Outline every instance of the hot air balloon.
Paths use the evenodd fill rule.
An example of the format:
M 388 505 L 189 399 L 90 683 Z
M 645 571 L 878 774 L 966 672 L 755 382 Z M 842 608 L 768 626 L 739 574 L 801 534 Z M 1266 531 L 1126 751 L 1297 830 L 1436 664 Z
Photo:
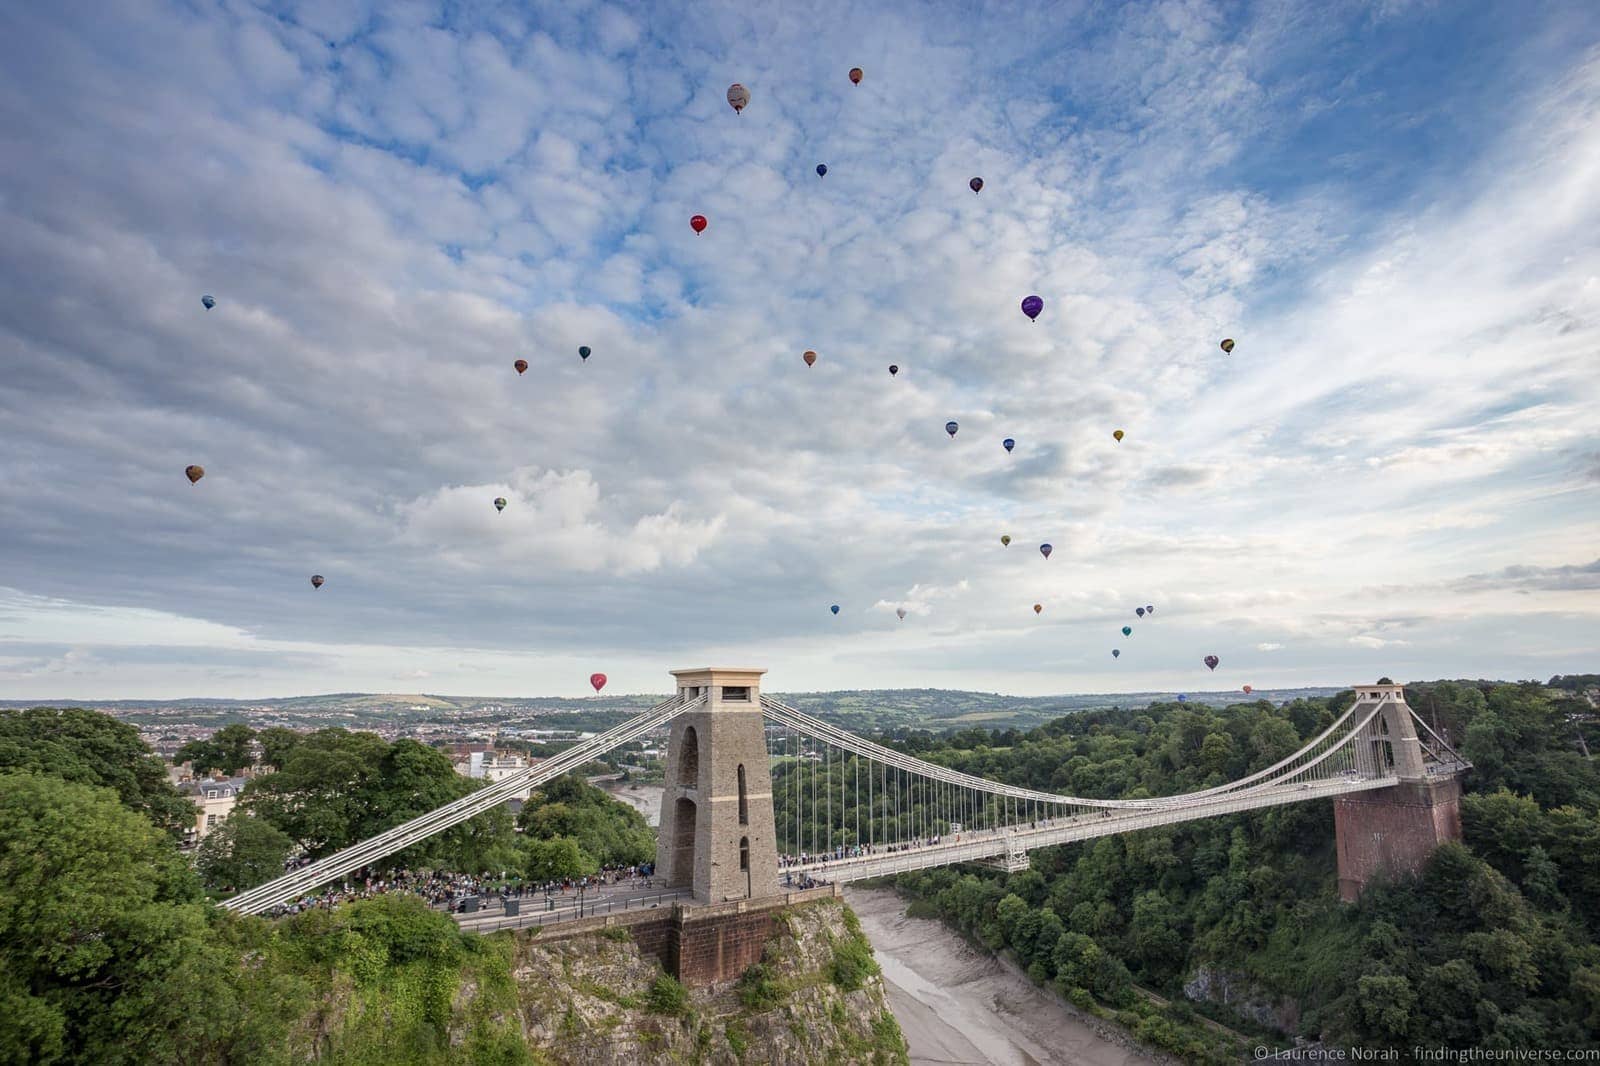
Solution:
M 314 588 L 320 588 L 324 583 L 324 577 L 318 573 L 311 576 L 310 581 Z
M 888 369 L 892 377 L 897 375 L 899 369 L 898 365 L 891 364 Z
M 1253 687 L 1247 684 L 1242 687 L 1243 693 L 1248 694 L 1253 693 Z
M 979 193 L 984 185 L 984 180 L 980 177 L 972 177 L 969 182 L 969 186 L 975 194 Z
M 948 435 L 953 438 L 956 434 L 959 427 L 958 422 L 952 420 L 945 423 L 945 429 Z
M 728 102 L 738 114 L 748 105 L 750 97 L 748 90 L 741 83 L 734 83 L 728 88 L 726 96 Z
M 705 216 L 697 214 L 691 217 L 690 222 L 691 227 L 697 235 L 703 232 L 708 227 L 708 221 Z
M 817 359 L 816 351 L 808 350 L 803 353 L 803 359 L 807 366 L 813 366 Z
M 1003 546 L 1009 546 L 1012 538 L 1008 535 L 1002 535 L 1000 539 Z
M 1053 551 L 1053 546 L 1049 543 L 1044 543 L 1040 545 L 1039 549 L 1044 558 L 1048 559 Z
M 202 466 L 196 465 L 188 465 L 185 470 L 186 475 L 192 484 L 197 483 L 204 475 L 204 470 Z
M 1136 615 L 1142 618 L 1146 614 L 1145 607 L 1136 607 Z
M 1153 614 L 1154 607 L 1148 604 L 1144 609 L 1146 614 Z
M 1211 654 L 1204 657 L 1203 661 L 1210 670 L 1214 671 L 1221 661 L 1216 655 Z
M 592 351 L 590 347 L 586 345 L 579 347 L 578 352 L 582 361 L 586 361 L 592 353 Z
M 1230 354 L 1234 350 L 1235 344 L 1234 339 L 1228 338 L 1221 341 L 1220 346 L 1224 353 Z
M 840 611 L 840 606 L 836 604 L 830 606 L 831 614 L 838 615 Z
M 513 365 L 518 374 L 521 375 L 525 373 L 529 365 L 526 359 L 519 359 L 515 360 Z
M 1042 605 L 1037 603 L 1032 606 L 1036 615 L 1042 613 Z
M 1043 302 L 1041 297 L 1037 295 L 1029 295 L 1021 301 L 1021 310 L 1032 320 L 1036 320 L 1043 308 Z
M 1184 694 L 1180 694 L 1176 697 L 1178 702 L 1183 703 L 1187 703 L 1187 696 Z
M 597 695 L 607 682 L 607 676 L 603 673 L 595 673 L 590 676 L 589 681 Z
M 1118 429 L 1113 432 L 1114 439 L 1119 442 L 1124 438 L 1124 430 Z
M 1009 454 L 1013 449 L 1015 445 L 1014 439 L 1010 438 L 1003 439 L 1002 445 Z
M 1120 658 L 1120 649 L 1113 649 L 1112 653 L 1114 658 Z
M 493 502 L 497 512 L 503 512 L 508 502 L 504 497 L 496 497 Z
M 907 614 L 906 608 L 897 608 L 896 613 L 898 618 L 903 621 Z
M 1131 635 L 1132 630 L 1130 626 L 1124 626 L 1121 630 L 1122 634 L 1126 637 Z
M 824 177 L 828 171 L 828 167 L 824 164 L 819 163 L 816 167 L 816 172 L 819 178 Z
M 849 79 L 854 84 L 859 85 L 863 77 L 863 73 L 862 69 L 858 67 L 853 67 L 849 73 Z
M 215 299 L 209 295 L 202 295 L 202 303 L 205 309 L 208 310 L 212 309 L 216 303 Z

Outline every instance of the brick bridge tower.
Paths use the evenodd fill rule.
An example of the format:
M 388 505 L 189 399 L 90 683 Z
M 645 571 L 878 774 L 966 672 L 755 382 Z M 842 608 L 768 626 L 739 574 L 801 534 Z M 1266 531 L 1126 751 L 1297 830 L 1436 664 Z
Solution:
M 1451 774 L 1430 775 L 1401 684 L 1358 685 L 1355 718 L 1365 717 L 1365 710 L 1378 706 L 1381 714 L 1356 740 L 1358 764 L 1377 773 L 1397 777 L 1400 781 L 1391 787 L 1339 796 L 1334 803 L 1339 892 L 1343 901 L 1355 901 L 1370 881 L 1417 875 L 1440 843 L 1462 840 L 1459 781 Z
M 688 699 L 706 695 L 706 706 L 678 717 L 671 728 L 657 848 L 657 873 L 669 887 L 690 887 L 697 903 L 718 903 L 779 894 L 771 776 L 760 702 L 760 679 L 765 669 L 705 668 L 672 671 L 680 694 Z

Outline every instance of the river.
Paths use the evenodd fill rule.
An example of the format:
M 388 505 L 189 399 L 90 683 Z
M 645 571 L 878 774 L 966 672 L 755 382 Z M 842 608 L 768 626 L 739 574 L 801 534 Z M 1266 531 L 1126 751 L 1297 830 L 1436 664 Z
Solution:
M 905 917 L 905 900 L 890 889 L 846 887 L 845 898 L 860 919 L 883 972 L 889 1002 L 907 1038 L 912 1066 L 953 1066 L 957 1064 L 993 1064 L 1011 1066 L 1140 1066 L 1163 1061 L 1100 1035 L 1051 992 L 1036 987 L 1019 971 L 969 943 L 940 921 Z M 651 826 L 659 826 L 663 787 L 656 785 L 633 786 L 613 778 L 592 778 L 593 783 L 642 812 Z

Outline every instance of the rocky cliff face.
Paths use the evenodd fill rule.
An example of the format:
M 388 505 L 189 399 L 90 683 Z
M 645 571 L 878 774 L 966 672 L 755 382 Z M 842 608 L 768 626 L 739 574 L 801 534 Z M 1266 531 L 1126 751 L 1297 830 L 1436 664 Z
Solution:
M 640 953 L 630 934 L 619 929 L 544 943 L 535 936 L 518 934 L 513 961 L 520 1029 L 534 1055 L 552 1063 L 599 1064 L 703 1063 L 724 1066 L 741 1063 L 808 1064 L 821 1062 L 906 1063 L 905 1042 L 890 1010 L 866 940 L 843 903 L 823 901 L 779 912 L 760 964 L 738 981 L 689 992 L 665 975 L 656 959 Z
M 1294 1033 L 1299 1027 L 1300 1011 L 1298 1003 L 1290 997 L 1274 995 L 1262 989 L 1245 976 L 1220 970 L 1203 963 L 1184 984 L 1184 995 L 1192 1001 L 1209 1001 L 1227 1007 L 1239 1016 L 1271 1029 L 1286 1033 Z

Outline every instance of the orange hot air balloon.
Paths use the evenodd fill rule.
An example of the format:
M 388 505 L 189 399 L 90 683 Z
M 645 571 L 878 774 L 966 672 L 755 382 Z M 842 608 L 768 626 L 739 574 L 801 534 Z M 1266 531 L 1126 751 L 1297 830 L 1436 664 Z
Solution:
M 529 365 L 527 360 L 519 358 L 513 364 L 515 369 L 519 375 L 524 374 Z
M 1033 609 L 1036 615 L 1042 613 L 1042 605 L 1037 603 L 1033 605 Z
M 803 357 L 802 357 L 806 365 L 810 366 L 814 365 L 817 359 L 816 351 L 808 350 L 804 352 Z
M 590 683 L 597 694 L 601 691 L 607 682 L 607 676 L 603 673 L 593 673 L 589 679 Z
M 1124 430 L 1118 429 L 1113 432 L 1114 439 L 1119 442 L 1123 440 L 1124 436 Z
M 708 221 L 706 217 L 702 215 L 697 214 L 691 217 L 690 222 L 691 227 L 697 235 L 701 234 L 708 226 Z
M 198 465 L 188 465 L 185 471 L 186 475 L 192 484 L 197 483 L 204 475 L 204 468 Z

